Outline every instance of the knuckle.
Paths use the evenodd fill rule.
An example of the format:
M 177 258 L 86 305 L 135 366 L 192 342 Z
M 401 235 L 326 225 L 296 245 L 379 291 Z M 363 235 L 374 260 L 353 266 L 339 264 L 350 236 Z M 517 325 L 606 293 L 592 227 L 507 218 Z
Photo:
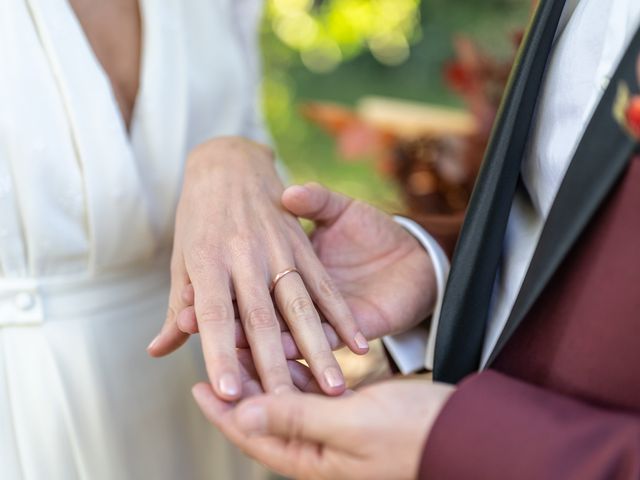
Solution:
M 328 359 L 333 363 L 335 363 L 333 360 L 333 353 L 329 350 L 323 348 L 310 354 L 307 359 L 309 363 L 324 362 Z
M 212 356 L 211 360 L 211 365 L 217 372 L 221 372 L 236 371 L 236 359 L 234 356 L 229 354 L 222 351 L 217 351 Z
M 266 370 L 266 374 L 278 384 L 284 382 L 288 384 L 288 381 L 290 377 L 290 373 L 287 365 L 279 362 L 272 365 L 268 366 Z
M 326 299 L 332 300 L 338 298 L 340 295 L 334 283 L 329 279 L 325 277 L 321 279 L 318 283 L 318 290 L 321 296 Z
M 312 301 L 307 297 L 302 296 L 298 296 L 288 301 L 286 306 L 286 310 L 294 319 L 299 320 L 311 320 L 315 318 L 315 308 Z
M 248 311 L 246 318 L 247 327 L 255 331 L 273 329 L 277 327 L 279 329 L 276 318 L 269 308 L 265 307 L 258 307 Z
M 230 322 L 233 322 L 233 312 L 225 303 L 208 303 L 210 304 L 205 304 L 197 314 L 198 323 L 203 324 L 222 324 Z

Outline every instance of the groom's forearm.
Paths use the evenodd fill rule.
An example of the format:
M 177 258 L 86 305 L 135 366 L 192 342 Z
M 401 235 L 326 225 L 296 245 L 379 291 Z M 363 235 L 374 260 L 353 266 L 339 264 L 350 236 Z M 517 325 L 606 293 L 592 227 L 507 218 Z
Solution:
M 640 478 L 640 414 L 627 409 L 605 408 L 515 379 L 493 371 L 486 371 L 470 377 L 461 384 L 440 413 L 429 435 L 423 455 L 419 478 L 445 478 L 453 480 L 475 478 L 536 480 L 542 478 L 550 480 L 562 479 L 599 480 L 611 479 L 628 480 Z

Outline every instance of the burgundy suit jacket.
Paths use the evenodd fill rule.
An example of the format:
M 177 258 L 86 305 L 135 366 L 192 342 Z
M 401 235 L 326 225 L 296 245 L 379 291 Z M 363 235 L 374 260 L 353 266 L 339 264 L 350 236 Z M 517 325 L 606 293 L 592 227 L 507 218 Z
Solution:
M 466 376 L 440 414 L 426 442 L 418 476 L 425 479 L 581 479 L 640 479 L 640 156 L 637 142 L 613 116 L 620 81 L 625 80 L 636 92 L 640 79 L 630 78 L 628 62 L 640 56 L 640 31 L 626 55 L 627 67 L 611 86 L 598 107 L 569 169 L 549 217 L 511 318 L 485 371 Z

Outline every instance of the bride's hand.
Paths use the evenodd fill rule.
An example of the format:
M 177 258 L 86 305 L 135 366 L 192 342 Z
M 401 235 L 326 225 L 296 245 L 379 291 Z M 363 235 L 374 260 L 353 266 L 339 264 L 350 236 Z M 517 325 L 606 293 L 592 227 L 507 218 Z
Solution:
M 177 323 L 178 314 L 188 306 L 183 294 L 186 285 L 193 284 L 194 311 L 201 338 L 207 369 L 213 388 L 223 400 L 236 400 L 242 396 L 240 374 L 236 353 L 234 301 L 262 383 L 266 391 L 293 388 L 281 339 L 281 330 L 274 306 L 275 302 L 297 346 L 324 392 L 332 395 L 341 394 L 345 388 L 344 378 L 323 329 L 316 305 L 344 343 L 355 353 L 365 353 L 368 347 L 341 295 L 317 258 L 298 220 L 281 206 L 282 184 L 276 172 L 272 154 L 266 147 L 241 138 L 214 139 L 198 147 L 187 160 L 183 189 L 178 208 L 171 268 L 171 289 L 168 313 L 163 329 L 149 347 L 149 353 L 154 356 L 166 355 L 181 346 L 189 335 L 180 330 Z M 277 274 L 294 267 L 301 273 L 289 273 L 280 279 L 271 297 L 270 285 Z

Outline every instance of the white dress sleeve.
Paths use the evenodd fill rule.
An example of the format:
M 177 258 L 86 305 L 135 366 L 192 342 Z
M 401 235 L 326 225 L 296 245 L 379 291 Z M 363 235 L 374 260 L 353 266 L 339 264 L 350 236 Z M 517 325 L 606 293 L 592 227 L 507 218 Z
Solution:
M 435 308 L 429 326 L 422 324 L 401 334 L 384 337 L 383 342 L 387 350 L 395 362 L 401 373 L 408 374 L 416 372 L 423 369 L 432 370 L 434 361 L 435 345 L 435 339 L 447 280 L 450 268 L 450 263 L 446 255 L 434 238 L 425 231 L 422 227 L 412 220 L 396 215 L 393 219 L 415 237 L 428 252 L 433 263 L 436 280 L 437 296 Z

